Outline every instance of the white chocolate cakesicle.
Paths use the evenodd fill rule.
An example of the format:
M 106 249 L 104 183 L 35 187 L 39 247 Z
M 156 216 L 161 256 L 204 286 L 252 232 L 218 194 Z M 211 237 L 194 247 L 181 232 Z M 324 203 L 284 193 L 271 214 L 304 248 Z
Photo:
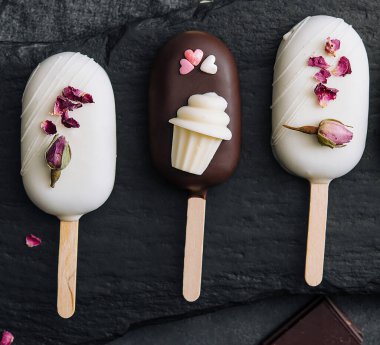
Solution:
M 188 101 L 188 106 L 181 107 L 177 112 L 177 117 L 168 121 L 174 125 L 171 158 L 173 167 L 193 174 L 200 175 L 205 171 L 223 140 L 230 140 L 232 136 L 231 131 L 226 127 L 230 121 L 229 115 L 224 112 L 227 107 L 227 103 L 225 99 L 212 91 L 203 95 L 199 94 L 191 96 Z
M 114 97 L 112 87 L 108 76 L 101 66 L 92 59 L 79 53 L 65 52 L 50 57 L 39 64 L 32 74 L 25 89 L 22 102 L 23 107 L 21 129 L 21 173 L 25 190 L 34 204 L 47 213 L 57 216 L 62 221 L 76 221 L 84 214 L 94 210 L 101 206 L 108 198 L 113 188 L 115 175 L 116 157 L 116 122 Z M 40 127 L 40 123 L 47 119 L 53 121 L 57 126 L 58 133 L 65 136 L 70 145 L 72 154 L 71 161 L 62 173 L 54 188 L 50 188 L 50 171 L 45 160 L 45 152 L 53 137 L 45 134 Z M 60 118 L 48 114 L 52 112 L 56 98 L 66 86 L 72 86 L 92 95 L 95 103 L 87 104 L 69 114 L 80 123 L 80 128 L 66 128 L 61 124 Z
M 278 50 L 274 70 L 272 116 L 272 145 L 275 156 L 282 166 L 291 173 L 305 178 L 314 183 L 326 183 L 347 173 L 358 163 L 364 151 L 367 131 L 369 90 L 369 74 L 367 54 L 361 39 L 354 29 L 341 19 L 328 16 L 315 16 L 306 18 L 285 35 Z M 340 56 L 346 56 L 351 63 L 352 73 L 343 77 L 331 76 L 325 86 L 339 90 L 336 99 L 328 103 L 327 107 L 323 108 L 319 105 L 317 98 L 313 91 L 318 82 L 312 77 L 320 69 L 307 66 L 308 58 L 315 56 L 323 56 L 330 65 L 334 66 L 338 60 Z M 318 126 L 319 122 L 329 118 L 336 119 L 352 127 L 353 137 L 352 141 L 344 147 L 333 149 L 320 145 L 314 135 L 309 135 L 284 128 L 284 124 L 296 127 L 307 125 Z M 340 40 L 341 44 L 336 57 L 328 56 L 324 50 L 327 37 Z

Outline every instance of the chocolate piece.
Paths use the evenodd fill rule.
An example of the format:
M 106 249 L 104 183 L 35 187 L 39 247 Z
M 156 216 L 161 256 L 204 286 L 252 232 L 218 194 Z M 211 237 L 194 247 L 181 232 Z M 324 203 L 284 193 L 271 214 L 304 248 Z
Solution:
M 337 307 L 329 298 L 319 298 L 306 307 L 306 308 L 296 315 L 285 324 L 273 335 L 262 344 L 265 345 L 343 345 L 341 344 L 349 345 L 362 344 L 363 338 L 360 332 L 352 323 Z
M 196 193 L 204 193 L 207 187 L 218 184 L 229 178 L 234 171 L 239 161 L 241 141 L 240 135 L 241 127 L 240 102 L 240 92 L 237 68 L 232 54 L 221 40 L 207 33 L 195 31 L 178 34 L 166 44 L 160 51 L 155 62 L 151 78 L 149 97 L 149 123 L 151 152 L 154 165 L 166 178 L 180 187 Z M 196 175 L 173 168 L 171 164 L 171 152 L 173 132 L 173 126 L 168 121 L 175 116 L 178 109 L 187 104 L 188 98 L 195 94 L 202 94 L 213 91 L 227 100 L 228 104 L 226 111 L 230 118 L 230 122 L 228 126 L 232 133 L 232 139 L 222 142 L 210 164 L 202 175 Z M 180 60 L 185 58 L 184 52 L 189 49 L 194 50 L 199 49 L 204 53 L 201 63 L 190 72 L 184 75 L 179 74 Z M 216 59 L 217 74 L 209 74 L 201 71 L 200 66 L 209 55 L 214 55 Z

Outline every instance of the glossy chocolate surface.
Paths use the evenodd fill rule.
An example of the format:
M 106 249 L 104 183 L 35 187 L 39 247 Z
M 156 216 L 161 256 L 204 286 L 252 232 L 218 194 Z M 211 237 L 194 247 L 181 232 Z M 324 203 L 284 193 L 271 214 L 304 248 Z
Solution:
M 178 35 L 171 39 L 159 52 L 152 71 L 149 95 L 149 124 L 151 153 L 154 164 L 161 174 L 173 183 L 182 188 L 195 192 L 205 191 L 207 187 L 221 183 L 230 177 L 234 171 L 239 161 L 241 141 L 241 123 L 240 94 L 238 74 L 234 59 L 230 51 L 222 41 L 206 32 L 190 31 Z M 220 96 L 224 97 L 228 103 L 226 111 L 230 118 L 230 122 L 228 126 L 232 133 L 232 140 L 222 142 L 206 171 L 201 175 L 195 175 L 171 167 L 171 153 L 173 126 L 168 121 L 175 116 L 178 109 L 186 104 L 190 95 L 207 93 L 208 92 L 215 92 Z M 183 75 L 179 74 L 180 61 L 184 56 L 184 52 L 188 49 L 201 49 L 204 53 L 202 60 L 189 74 Z M 215 64 L 219 67 L 217 73 L 213 75 L 202 72 L 199 68 L 206 57 L 213 54 L 216 58 Z
M 263 345 L 344 345 L 358 345 L 362 344 L 363 338 L 361 333 L 352 323 L 338 308 L 331 300 L 327 298 L 317 299 L 296 315 L 285 324 L 274 334 L 270 338 L 263 342 Z

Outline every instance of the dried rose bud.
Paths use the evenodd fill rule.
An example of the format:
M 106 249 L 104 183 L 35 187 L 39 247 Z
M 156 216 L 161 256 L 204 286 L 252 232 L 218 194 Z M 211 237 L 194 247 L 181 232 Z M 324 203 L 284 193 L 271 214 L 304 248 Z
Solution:
M 73 118 L 68 116 L 68 110 L 66 109 L 63 113 L 61 117 L 61 123 L 67 128 L 79 128 L 80 126 L 80 124 Z
M 2 337 L 0 341 L 0 345 L 9 345 L 13 343 L 14 339 L 14 338 L 13 334 L 8 331 L 4 331 L 2 335 Z
M 328 70 L 322 69 L 314 75 L 314 78 L 318 81 L 324 84 L 328 83 L 327 82 L 327 77 L 328 79 L 331 75 L 331 74 Z
M 319 123 L 319 126 L 307 126 L 295 127 L 286 125 L 282 125 L 286 128 L 308 134 L 317 135 L 318 140 L 321 145 L 330 147 L 331 148 L 337 148 L 342 147 L 351 141 L 353 137 L 353 133 L 347 129 L 348 126 L 337 120 L 333 119 L 325 119 Z
M 330 39 L 330 37 L 329 36 L 326 40 L 325 49 L 326 53 L 327 53 L 330 55 L 335 56 L 336 51 L 340 49 L 340 40 L 336 39 Z
M 26 236 L 26 245 L 29 247 L 34 247 L 39 246 L 42 242 L 42 240 L 36 236 L 32 234 L 30 234 Z
M 53 139 L 48 148 L 45 154 L 45 158 L 48 165 L 51 170 L 51 187 L 54 188 L 55 184 L 59 179 L 61 174 L 61 170 L 65 169 L 69 163 L 71 159 L 71 150 L 69 144 L 64 136 L 60 136 L 56 134 Z
M 82 107 L 82 104 L 80 103 L 75 103 L 69 99 L 61 96 L 58 96 L 54 105 L 54 107 L 52 115 L 59 116 L 63 115 L 66 109 L 67 110 L 71 111 L 78 108 Z
M 67 86 L 69 87 L 64 88 L 63 93 L 62 91 L 63 96 L 73 101 L 75 101 L 83 103 L 94 103 L 92 95 L 89 94 L 85 92 L 75 88 L 71 86 Z
M 308 61 L 308 66 L 322 68 L 322 69 L 326 69 L 329 67 L 330 67 L 322 56 L 318 56 L 320 57 L 310 57 Z
M 322 107 L 326 107 L 329 101 L 337 99 L 336 98 L 336 96 L 339 90 L 333 88 L 329 88 L 324 85 L 320 83 L 315 87 L 314 92 L 318 99 L 319 103 Z
M 41 123 L 41 128 L 44 132 L 44 133 L 48 135 L 52 135 L 57 133 L 56 125 L 51 121 L 50 120 L 46 120 L 42 122 Z
M 345 75 L 353 73 L 352 72 L 350 62 L 345 56 L 342 56 L 339 60 L 337 65 L 333 71 L 332 72 L 333 75 L 336 76 L 340 76 L 344 77 Z
M 334 119 L 327 119 L 320 122 L 318 132 L 318 140 L 321 145 L 327 146 L 331 148 L 340 147 L 344 146 L 351 141 L 353 137 L 353 133 L 349 130 L 348 130 L 346 125 L 339 121 Z

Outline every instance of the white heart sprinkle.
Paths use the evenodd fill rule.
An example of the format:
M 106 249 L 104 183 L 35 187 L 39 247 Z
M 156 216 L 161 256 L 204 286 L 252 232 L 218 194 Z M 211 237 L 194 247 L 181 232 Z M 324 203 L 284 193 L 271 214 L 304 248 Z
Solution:
M 215 74 L 217 71 L 217 65 L 215 65 L 215 63 L 216 59 L 214 55 L 209 55 L 203 62 L 200 68 L 200 70 L 206 73 L 211 74 Z

